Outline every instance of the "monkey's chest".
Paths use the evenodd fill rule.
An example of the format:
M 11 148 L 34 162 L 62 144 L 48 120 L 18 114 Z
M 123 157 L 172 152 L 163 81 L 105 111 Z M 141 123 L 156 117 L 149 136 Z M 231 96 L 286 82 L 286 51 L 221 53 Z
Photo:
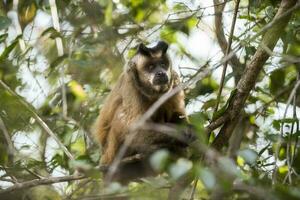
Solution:
M 161 109 L 159 109 L 155 112 L 151 118 L 152 121 L 156 123 L 167 123 L 171 121 L 172 116 L 172 112 L 165 109 L 159 108 Z

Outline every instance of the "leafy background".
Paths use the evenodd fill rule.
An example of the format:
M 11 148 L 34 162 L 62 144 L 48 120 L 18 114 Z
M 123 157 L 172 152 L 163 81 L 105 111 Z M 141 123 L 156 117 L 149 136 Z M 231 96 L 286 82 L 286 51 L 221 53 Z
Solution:
M 182 158 L 173 163 L 168 163 L 168 152 L 160 151 L 153 155 L 151 163 L 155 169 L 166 169 L 167 173 L 158 177 L 146 179 L 138 183 L 132 183 L 126 188 L 117 183 L 104 187 L 101 173 L 97 168 L 101 154 L 98 146 L 90 134 L 90 128 L 98 113 L 105 98 L 113 86 L 125 63 L 134 53 L 136 46 L 141 42 L 149 44 L 162 39 L 171 44 L 169 52 L 175 69 L 181 75 L 182 81 L 187 81 L 205 65 L 211 73 L 185 90 L 187 108 L 192 123 L 196 126 L 200 138 L 203 137 L 203 128 L 212 118 L 217 99 L 222 67 L 214 67 L 221 62 L 223 54 L 215 34 L 213 1 L 119 0 L 97 0 L 93 1 L 75 0 L 64 0 L 56 1 L 60 30 L 55 29 L 52 22 L 53 16 L 50 7 L 51 1 L 41 0 L 1 0 L 0 7 L 0 79 L 5 85 L 0 84 L 0 188 L 4 189 L 29 180 L 70 175 L 82 171 L 86 177 L 80 180 L 38 186 L 27 189 L 18 189 L 11 193 L 0 194 L 1 199 L 97 199 L 122 195 L 129 196 L 133 199 L 165 199 L 170 185 L 192 168 L 193 173 L 197 182 L 194 199 L 211 199 L 221 192 L 228 199 L 239 199 L 267 198 L 274 199 L 300 199 L 299 180 L 300 156 L 298 151 L 300 102 L 299 89 L 292 92 L 299 80 L 300 30 L 300 11 L 295 11 L 288 25 L 281 35 L 272 55 L 258 76 L 257 82 L 246 103 L 236 130 L 244 135 L 240 146 L 233 156 L 226 149 L 220 152 L 220 157 L 215 165 L 193 162 Z M 249 40 L 273 19 L 280 1 L 241 0 L 232 47 L 239 45 L 242 47 L 236 54 L 243 69 L 253 56 L 261 39 Z M 225 80 L 220 106 L 224 108 L 236 84 L 236 69 L 230 65 Z M 223 12 L 223 19 L 225 35 L 228 39 L 235 1 L 228 1 Z M 242 189 L 234 189 L 233 182 L 246 183 Z M 193 189 L 190 185 L 182 197 L 188 199 Z M 62 147 L 65 147 L 74 159 L 70 159 Z M 277 174 L 276 184 L 273 177 L 275 170 Z M 51 133 L 62 143 L 58 143 Z M 45 123 L 49 130 L 44 127 L 41 123 Z M 215 137 L 212 133 L 210 141 Z M 63 48 L 59 47 L 60 40 Z

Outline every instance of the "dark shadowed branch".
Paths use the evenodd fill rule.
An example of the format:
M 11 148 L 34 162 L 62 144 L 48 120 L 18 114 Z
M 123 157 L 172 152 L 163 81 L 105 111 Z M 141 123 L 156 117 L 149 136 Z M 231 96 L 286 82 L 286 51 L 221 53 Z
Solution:
M 229 107 L 225 113 L 229 115 L 229 119 L 224 124 L 218 135 L 213 143 L 213 147 L 217 149 L 221 149 L 228 141 L 238 121 L 241 112 L 248 97 L 250 92 L 254 87 L 259 73 L 263 67 L 269 56 L 268 52 L 264 48 L 260 46 L 255 53 L 253 57 L 247 66 L 242 76 L 237 85 L 237 91 L 236 93 L 229 103 Z M 291 12 L 287 15 L 286 13 L 296 4 L 296 0 L 283 0 L 281 3 L 276 15 L 274 19 L 270 24 L 274 25 L 268 29 L 263 36 L 261 43 L 266 46 L 272 51 L 276 44 L 284 29 L 288 23 L 291 16 Z

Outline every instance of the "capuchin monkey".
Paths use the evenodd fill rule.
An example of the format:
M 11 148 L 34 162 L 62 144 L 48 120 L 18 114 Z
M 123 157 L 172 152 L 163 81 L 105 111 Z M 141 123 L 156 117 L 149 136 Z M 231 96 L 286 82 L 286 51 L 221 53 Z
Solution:
M 190 128 L 182 129 L 179 133 L 181 140 L 156 130 L 142 129 L 142 128 L 132 131 L 132 127 L 151 106 L 156 101 L 163 95 L 179 85 L 180 81 L 178 74 L 172 68 L 170 59 L 167 54 L 168 44 L 161 40 L 157 45 L 151 48 L 147 47 L 143 44 L 139 45 L 136 53 L 129 61 L 124 71 L 120 76 L 115 86 L 108 96 L 94 125 L 93 132 L 100 143 L 102 148 L 102 154 L 100 164 L 110 166 L 114 160 L 124 142 L 131 134 L 135 134 L 127 147 L 127 150 L 124 157 L 129 157 L 138 154 L 143 155 L 144 159 L 120 165 L 112 180 L 124 183 L 139 178 L 155 174 L 148 161 L 149 156 L 154 152 L 160 149 L 167 149 L 170 153 L 181 156 L 190 142 L 192 142 L 195 138 Z M 185 108 L 183 90 L 179 92 L 167 100 L 147 121 L 147 123 L 156 124 L 162 124 L 174 128 L 178 128 L 188 124 Z

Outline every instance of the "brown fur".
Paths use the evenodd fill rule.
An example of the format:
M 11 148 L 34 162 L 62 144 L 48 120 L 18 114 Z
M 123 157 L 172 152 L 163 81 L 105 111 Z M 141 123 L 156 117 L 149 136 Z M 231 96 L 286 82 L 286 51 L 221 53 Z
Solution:
M 121 75 L 113 90 L 112 90 L 107 99 L 94 126 L 94 132 L 102 147 L 102 151 L 101 164 L 110 165 L 113 161 L 119 149 L 129 135 L 130 133 L 129 129 L 149 108 L 163 93 L 177 86 L 180 82 L 179 78 L 176 72 L 172 70 L 170 66 L 170 80 L 167 86 L 160 90 L 152 86 L 147 79 L 147 74 L 143 76 L 144 70 L 144 66 L 148 62 L 154 59 L 161 59 L 165 61 L 170 65 L 169 59 L 166 55 L 159 58 L 143 56 L 138 54 L 129 62 L 128 67 Z M 138 130 L 134 139 L 129 146 L 126 155 L 127 156 L 133 155 L 137 153 L 144 154 L 149 154 L 160 148 L 166 148 L 175 151 L 185 145 L 171 137 L 161 133 L 157 133 L 153 131 Z M 154 123 L 177 124 L 183 121 L 186 121 L 186 117 L 184 101 L 184 95 L 183 91 L 180 91 L 160 107 L 148 121 Z

